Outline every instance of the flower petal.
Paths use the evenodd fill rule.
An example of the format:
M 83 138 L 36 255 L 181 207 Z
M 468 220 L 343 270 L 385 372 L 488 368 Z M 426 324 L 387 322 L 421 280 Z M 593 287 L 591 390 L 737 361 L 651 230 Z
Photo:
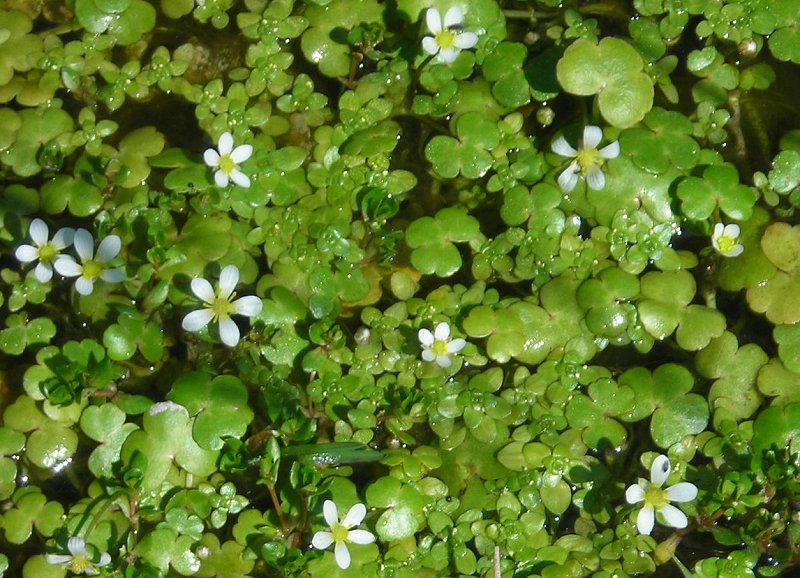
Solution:
M 103 263 L 108 262 L 119 254 L 121 247 L 121 241 L 119 236 L 115 235 L 109 235 L 101 241 L 98 247 L 96 255 L 97 260 Z
M 664 455 L 659 455 L 654 460 L 651 466 L 651 483 L 658 487 L 661 487 L 668 477 L 670 473 L 671 469 L 669 458 Z
M 191 312 L 184 317 L 182 321 L 182 327 L 185 331 L 194 332 L 200 331 L 203 328 L 213 319 L 214 313 L 210 309 L 205 308 L 197 310 Z
M 458 55 L 458 51 L 452 48 L 441 48 L 438 54 L 438 59 L 442 62 L 449 64 L 455 61 Z
M 329 526 L 333 526 L 334 524 L 339 522 L 338 509 L 335 503 L 331 500 L 326 500 L 323 504 L 323 516 L 326 522 Z
M 110 563 L 111 561 L 111 557 L 107 552 L 103 552 L 100 557 L 100 559 L 97 563 L 97 566 L 104 566 Z
M 67 563 L 72 560 L 72 556 L 65 554 L 45 554 L 45 560 L 48 564 L 55 565 L 59 565 Z
M 421 356 L 424 361 L 429 362 L 433 362 L 437 357 L 435 353 L 430 349 L 425 349 L 421 352 Z
M 225 266 L 220 273 L 219 284 L 219 295 L 226 298 L 232 294 L 239 280 L 240 274 L 238 268 L 234 265 Z
M 190 287 L 193 293 L 200 299 L 207 303 L 213 303 L 215 296 L 213 288 L 209 282 L 203 278 L 196 278 L 191 281 Z
M 337 564 L 341 569 L 345 569 L 349 568 L 351 561 L 351 557 L 345 542 L 336 542 L 334 553 Z
M 120 283 L 126 280 L 126 275 L 121 268 L 116 268 L 112 269 L 108 269 L 103 272 L 101 276 L 104 281 L 108 283 Z
M 645 492 L 643 487 L 638 484 L 633 484 L 626 489 L 625 495 L 626 501 L 630 504 L 635 504 L 644 500 Z
M 448 323 L 444 322 L 440 322 L 435 328 L 434 333 L 435 339 L 441 341 L 447 341 L 449 337 L 450 333 L 450 328 Z
M 369 544 L 374 542 L 376 538 L 371 532 L 364 530 L 357 529 L 355 530 L 351 530 L 348 535 L 348 540 L 353 543 L 358 544 Z
M 36 218 L 31 221 L 29 228 L 29 234 L 34 243 L 38 246 L 45 244 L 48 240 L 49 234 L 49 229 L 46 223 L 41 218 Z
M 464 49 L 469 49 L 473 47 L 477 44 L 478 40 L 478 36 L 471 32 L 461 32 L 455 39 L 454 44 L 457 48 Z
M 74 536 L 70 537 L 67 543 L 67 548 L 70 553 L 74 556 L 88 556 L 88 552 L 86 546 L 85 541 L 82 537 Z
M 693 500 L 697 497 L 698 491 L 697 487 L 693 484 L 689 482 L 680 482 L 668 488 L 666 491 L 667 500 L 675 502 L 688 502 Z
M 54 264 L 55 270 L 61 275 L 67 277 L 81 276 L 83 268 L 71 256 L 63 255 L 58 257 Z
M 214 175 L 215 184 L 219 187 L 223 188 L 228 186 L 229 181 L 228 174 L 220 170 L 217 170 Z
M 614 141 L 604 147 L 598 151 L 601 157 L 607 160 L 615 158 L 619 156 L 620 150 L 620 146 L 618 141 Z
M 551 148 L 552 151 L 562 156 L 567 157 L 573 158 L 577 156 L 578 151 L 571 146 L 566 139 L 562 136 L 557 139 L 552 143 Z
M 327 548 L 333 544 L 333 536 L 332 532 L 326 531 L 319 531 L 314 534 L 311 544 L 314 548 L 318 549 L 323 550 Z
M 439 367 L 444 368 L 449 368 L 452 364 L 452 362 L 447 355 L 440 355 L 436 357 L 436 362 Z
M 234 301 L 233 304 L 237 313 L 249 317 L 257 316 L 261 311 L 263 307 L 263 302 L 259 297 L 253 296 L 244 296 Z
M 668 525 L 677 528 L 685 528 L 688 524 L 687 516 L 678 508 L 670 504 L 667 504 L 658 510 L 663 517 Z
M 345 527 L 349 529 L 360 524 L 366 516 L 366 508 L 364 504 L 358 503 L 352 506 L 341 523 Z
M 600 167 L 592 166 L 589 170 L 586 176 L 586 180 L 587 184 L 591 189 L 596 190 L 602 190 L 605 185 L 605 176 Z
M 648 535 L 652 532 L 654 525 L 654 511 L 651 505 L 644 505 L 637 516 L 637 529 L 641 534 Z
M 53 275 L 53 271 L 52 266 L 42 263 L 38 263 L 35 269 L 34 274 L 37 280 L 41 283 L 46 283 L 51 280 Z
M 584 129 L 582 143 L 582 147 L 588 149 L 594 149 L 598 146 L 602 139 L 602 130 L 600 127 L 593 125 L 587 125 Z
M 716 223 L 712 234 L 712 239 L 719 239 L 724 233 L 725 229 L 725 225 L 722 224 L 724 223 Z
M 577 164 L 573 163 L 559 175 L 557 181 L 562 191 L 568 193 L 575 189 L 578 181 L 578 169 Z
M 240 332 L 238 327 L 234 321 L 228 317 L 226 318 L 221 318 L 218 323 L 220 338 L 223 343 L 224 344 L 229 347 L 234 347 L 237 345 L 240 338 Z
M 447 351 L 452 354 L 461 351 L 465 347 L 466 343 L 465 339 L 461 338 L 456 338 L 449 342 L 447 346 Z
M 430 36 L 425 36 L 422 40 L 422 47 L 428 54 L 433 55 L 437 54 L 439 50 L 439 46 L 436 42 L 434 38 Z
M 82 262 L 92 259 L 94 252 L 94 241 L 92 235 L 86 230 L 81 228 L 76 230 L 73 241 L 75 249 Z
M 740 255 L 744 252 L 744 246 L 740 244 L 735 244 L 726 254 L 727 257 L 736 257 Z
M 737 240 L 740 234 L 740 229 L 739 225 L 731 223 L 725 226 L 723 232 L 723 234 L 730 237 Z
M 428 28 L 434 35 L 438 34 L 442 31 L 442 27 L 441 16 L 438 10 L 434 8 L 429 8 L 426 12 L 426 23 Z
M 460 26 L 463 22 L 463 14 L 459 6 L 455 5 L 449 8 L 445 15 L 444 20 L 444 27 L 449 28 L 455 26 Z
M 208 166 L 212 168 L 216 168 L 219 166 L 220 156 L 218 152 L 212 148 L 208 148 L 204 153 L 204 161 Z
M 27 263 L 35 261 L 39 258 L 39 249 L 31 245 L 24 244 L 18 247 L 15 252 L 15 256 L 20 262 Z
M 231 152 L 230 157 L 236 164 L 241 163 L 249 159 L 253 152 L 253 146 L 248 144 L 245 144 L 238 146 Z
M 75 287 L 78 293 L 85 296 L 89 295 L 93 292 L 94 282 L 91 280 L 81 275 L 75 282 Z
M 52 240 L 52 244 L 57 250 L 61 250 L 72 244 L 74 239 L 75 231 L 72 227 L 65 227 L 58 230 L 55 234 Z
M 420 329 L 418 332 L 418 338 L 421 344 L 428 347 L 432 346 L 434 342 L 434 337 L 431 331 L 427 329 Z
M 249 177 L 238 169 L 235 169 L 230 174 L 230 179 L 237 185 L 244 188 L 249 188 L 251 184 Z
M 218 151 L 221 156 L 228 155 L 232 152 L 234 143 L 232 134 L 229 132 L 225 132 L 219 137 L 218 146 Z

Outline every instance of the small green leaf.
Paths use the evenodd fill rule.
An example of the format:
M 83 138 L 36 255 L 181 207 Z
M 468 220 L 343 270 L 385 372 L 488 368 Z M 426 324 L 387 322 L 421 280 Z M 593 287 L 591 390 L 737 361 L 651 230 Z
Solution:
M 753 208 L 757 199 L 757 195 L 753 189 L 740 183 L 738 172 L 734 166 L 726 163 L 721 165 L 711 166 L 704 170 L 702 178 L 691 176 L 679 183 L 677 189 L 678 196 L 681 200 L 681 209 L 686 216 L 693 220 L 700 221 L 708 219 L 717 208 L 734 220 L 746 220 L 751 217 Z
M 173 385 L 167 398 L 184 406 L 194 418 L 193 433 L 194 438 L 201 447 L 207 450 L 220 450 L 224 444 L 224 438 L 229 437 L 242 438 L 254 416 L 248 404 L 248 390 L 238 378 L 228 375 L 214 377 L 202 372 L 194 372 L 179 378 Z
M 601 114 L 611 125 L 623 128 L 629 127 L 639 122 L 652 107 L 654 92 L 653 82 L 644 70 L 644 61 L 637 51 L 629 44 L 620 38 L 606 37 L 597 44 L 585 39 L 579 39 L 567 48 L 557 66 L 557 78 L 564 90 L 573 94 L 585 96 L 598 95 L 598 103 Z

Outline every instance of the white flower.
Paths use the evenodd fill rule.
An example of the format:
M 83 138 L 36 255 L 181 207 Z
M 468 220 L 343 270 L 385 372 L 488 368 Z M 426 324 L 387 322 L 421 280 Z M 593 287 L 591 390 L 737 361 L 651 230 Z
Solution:
M 52 240 L 49 240 L 49 228 L 43 220 L 36 218 L 30 222 L 29 233 L 34 245 L 23 244 L 18 247 L 15 253 L 16 258 L 23 263 L 30 263 L 38 260 L 34 273 L 37 280 L 41 283 L 47 283 L 53 276 L 53 264 L 60 255 L 60 251 L 72 244 L 75 231 L 68 227 L 59 229 L 54 235 Z
M 735 257 L 740 255 L 744 250 L 744 246 L 738 243 L 740 232 L 740 227 L 736 224 L 723 225 L 721 222 L 715 225 L 711 240 L 713 247 L 722 255 L 726 257 Z
M 239 269 L 233 265 L 228 265 L 221 271 L 217 294 L 208 281 L 202 278 L 196 278 L 191 281 L 191 289 L 196 296 L 204 301 L 205 307 L 187 314 L 182 321 L 183 330 L 194 332 L 199 331 L 216 318 L 218 321 L 220 338 L 225 345 L 233 347 L 239 342 L 240 332 L 237 325 L 231 318 L 231 314 L 238 314 L 250 317 L 254 317 L 261 312 L 263 305 L 261 299 L 255 296 L 246 296 L 233 301 L 235 296 L 234 289 L 239 280 Z
M 665 489 L 661 489 L 670 474 L 671 466 L 668 457 L 660 454 L 653 462 L 651 468 L 651 478 L 650 482 L 640 478 L 638 483 L 628 487 L 625 494 L 628 504 L 644 503 L 637 517 L 637 529 L 642 534 L 649 535 L 653 529 L 655 520 L 655 512 L 661 514 L 667 524 L 676 528 L 685 528 L 688 522 L 686 515 L 676 507 L 669 502 L 688 502 L 694 500 L 697 495 L 697 488 L 694 484 L 687 482 L 681 482 Z
M 563 136 L 558 138 L 552 145 L 552 150 L 562 156 L 569 157 L 574 159 L 558 178 L 558 183 L 563 192 L 569 192 L 574 189 L 580 176 L 584 177 L 589 187 L 595 190 L 603 190 L 605 183 L 605 176 L 601 169 L 606 160 L 616 158 L 621 150 L 617 140 L 598 150 L 597 147 L 601 141 L 603 134 L 599 126 L 589 125 L 584 128 L 581 146 L 578 150 L 574 149 Z
M 476 34 L 463 31 L 463 14 L 460 8 L 453 5 L 446 13 L 444 17 L 444 27 L 442 23 L 442 19 L 439 11 L 434 8 L 429 8 L 426 13 L 426 19 L 427 27 L 434 36 L 425 36 L 422 41 L 423 48 L 428 54 L 437 56 L 437 60 L 446 63 L 453 63 L 461 49 L 469 49 L 476 45 L 478 38 Z
M 347 569 L 350 565 L 351 557 L 347 547 L 348 542 L 356 544 L 369 544 L 375 541 L 375 536 L 367 530 L 350 529 L 361 524 L 366 514 L 366 507 L 362 504 L 358 503 L 352 506 L 340 523 L 336 504 L 330 500 L 326 500 L 323 505 L 323 513 L 325 521 L 329 525 L 330 531 L 317 531 L 312 538 L 312 546 L 320 550 L 326 549 L 335 543 L 334 553 L 337 564 L 341 569 Z
M 93 291 L 94 283 L 98 278 L 110 283 L 118 283 L 125 280 L 125 274 L 121 268 L 108 269 L 108 263 L 119 254 L 121 247 L 121 239 L 115 235 L 109 235 L 100 242 L 95 256 L 94 249 L 94 240 L 90 232 L 82 228 L 75 231 L 73 243 L 81 262 L 77 263 L 73 257 L 66 255 L 60 255 L 54 264 L 55 271 L 66 277 L 78 277 L 75 284 L 76 290 L 82 295 L 90 295 Z
M 239 164 L 249 159 L 253 151 L 252 145 L 247 144 L 233 147 L 234 141 L 230 132 L 225 132 L 220 137 L 218 143 L 218 152 L 211 147 L 204 152 L 204 160 L 207 165 L 216 170 L 214 175 L 215 183 L 220 187 L 228 187 L 229 179 L 241 187 L 250 187 L 250 178 L 239 170 Z
M 101 567 L 110 563 L 111 559 L 109 554 L 105 552 L 101 553 L 97 562 L 91 561 L 98 558 L 94 556 L 91 556 L 86 546 L 85 540 L 80 537 L 72 537 L 68 539 L 67 548 L 69 554 L 46 554 L 45 559 L 48 564 L 65 566 L 71 573 L 80 575 L 82 574 L 94 576 L 101 574 L 95 567 Z
M 461 338 L 450 340 L 450 328 L 447 322 L 441 322 L 436 327 L 433 333 L 427 329 L 420 329 L 418 333 L 418 337 L 423 349 L 421 356 L 423 360 L 430 362 L 435 361 L 441 368 L 447 368 L 451 366 L 451 361 L 448 356 L 459 352 L 466 346 L 466 341 Z

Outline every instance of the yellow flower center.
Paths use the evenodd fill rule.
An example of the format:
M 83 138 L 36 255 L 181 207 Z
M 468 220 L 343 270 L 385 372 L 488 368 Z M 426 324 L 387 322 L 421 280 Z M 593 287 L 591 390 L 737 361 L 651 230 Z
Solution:
M 39 246 L 38 253 L 39 259 L 42 263 L 49 264 L 53 262 L 55 258 L 58 254 L 58 252 L 53 243 L 48 241 L 40 247 Z
M 89 260 L 83 264 L 82 271 L 82 276 L 91 281 L 97 279 L 103 272 L 104 268 L 102 264 L 94 260 Z
M 331 527 L 331 531 L 334 542 L 336 543 L 347 542 L 349 535 L 349 530 L 339 522 L 335 522 Z
M 86 570 L 92 567 L 90 562 L 86 556 L 80 555 L 74 555 L 70 561 L 67 566 L 70 571 L 75 574 L 84 574 Z
M 669 504 L 666 491 L 661 488 L 652 485 L 645 491 L 644 502 L 647 504 L 652 506 L 657 510 L 658 510 Z
M 580 166 L 582 175 L 586 176 L 591 168 L 596 167 L 602 167 L 604 161 L 597 148 L 584 148 L 579 150 L 576 159 Z
M 231 303 L 230 298 L 216 297 L 210 307 L 216 318 L 221 319 L 225 319 L 235 312 L 235 306 Z
M 222 155 L 219 160 L 219 169 L 225 174 L 230 174 L 237 169 L 237 164 L 233 160 L 230 155 Z
M 431 347 L 432 352 L 438 357 L 448 355 L 448 342 L 443 340 L 435 340 Z
M 721 235 L 717 240 L 720 252 L 723 254 L 727 254 L 731 252 L 734 248 L 738 240 L 728 235 Z
M 451 48 L 454 46 L 457 36 L 457 34 L 450 30 L 446 28 L 437 34 L 435 38 L 436 42 L 441 49 L 446 49 Z

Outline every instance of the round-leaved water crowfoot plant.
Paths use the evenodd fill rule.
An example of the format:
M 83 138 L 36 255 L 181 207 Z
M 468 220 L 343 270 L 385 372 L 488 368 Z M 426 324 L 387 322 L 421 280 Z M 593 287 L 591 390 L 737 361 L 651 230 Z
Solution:
M 48 554 L 44 557 L 47 563 L 53 565 L 61 565 L 74 574 L 95 576 L 100 574 L 100 571 L 96 568 L 108 565 L 111 561 L 110 555 L 106 552 L 94 554 L 90 553 L 85 541 L 82 537 L 74 536 L 69 538 L 67 545 L 68 554 Z
M 16 258 L 23 263 L 38 261 L 34 273 L 37 280 L 41 283 L 47 283 L 53 277 L 53 265 L 60 255 L 60 251 L 72 244 L 75 232 L 73 228 L 66 227 L 59 229 L 54 235 L 52 240 L 49 239 L 49 228 L 42 219 L 36 218 L 31 221 L 29 229 L 29 234 L 34 245 L 23 244 L 18 247 L 15 253 Z
M 375 537 L 370 531 L 359 529 L 351 529 L 362 523 L 366 514 L 366 508 L 364 504 L 358 503 L 352 506 L 343 519 L 339 520 L 338 508 L 332 500 L 325 500 L 323 507 L 323 516 L 329 527 L 329 531 L 317 531 L 312 538 L 312 546 L 317 549 L 324 550 L 334 544 L 334 553 L 337 565 L 342 569 L 350 568 L 351 558 L 347 545 L 348 543 L 361 544 L 370 544 L 375 541 Z
M 712 244 L 715 250 L 725 257 L 736 257 L 742 254 L 744 250 L 744 246 L 738 242 L 740 234 L 740 227 L 736 224 L 723 225 L 723 223 L 716 223 L 711 238 Z
M 194 294 L 204 302 L 204 308 L 192 312 L 183 317 L 182 326 L 184 330 L 192 332 L 200 331 L 214 319 L 218 320 L 220 338 L 225 345 L 232 348 L 238 343 L 240 336 L 239 328 L 230 316 L 236 314 L 252 317 L 256 316 L 261 312 L 263 305 L 261 299 L 255 296 L 246 296 L 233 300 L 235 296 L 234 290 L 239 280 L 239 269 L 234 265 L 229 265 L 221 270 L 217 293 L 205 278 L 196 278 L 191 281 L 191 288 Z
M 250 187 L 250 178 L 240 170 L 239 165 L 249 159 L 253 152 L 253 146 L 248 144 L 240 145 L 234 148 L 233 135 L 229 132 L 225 132 L 219 138 L 217 150 L 210 148 L 204 152 L 204 162 L 215 171 L 214 175 L 215 183 L 220 187 L 227 187 L 230 180 L 242 187 Z
M 688 502 L 694 500 L 697 495 L 697 487 L 689 482 L 680 482 L 667 488 L 662 488 L 671 471 L 671 466 L 668 456 L 660 455 L 655 458 L 651 466 L 650 481 L 640 478 L 638 482 L 628 487 L 625 493 L 626 501 L 630 504 L 644 503 L 637 517 L 637 529 L 642 534 L 648 535 L 652 532 L 655 521 L 655 512 L 659 513 L 667 524 L 676 528 L 686 528 L 688 521 L 686 515 L 669 502 Z
M 449 324 L 445 322 L 440 322 L 435 328 L 433 333 L 428 329 L 423 328 L 419 330 L 418 335 L 419 340 L 423 348 L 421 355 L 423 360 L 429 362 L 435 361 L 437 365 L 443 368 L 447 368 L 451 366 L 452 362 L 448 356 L 459 352 L 466 346 L 466 341 L 462 338 L 450 339 L 450 328 Z
M 116 235 L 109 235 L 101 241 L 95 254 L 93 237 L 87 230 L 80 228 L 75 232 L 73 242 L 75 250 L 80 260 L 80 264 L 70 255 L 60 255 L 54 263 L 55 270 L 60 274 L 66 277 L 78 277 L 75 283 L 76 290 L 82 295 L 90 295 L 94 288 L 94 282 L 100 279 L 108 283 L 120 283 L 126 279 L 124 271 L 120 268 L 109 268 L 109 262 L 119 254 L 121 247 L 121 239 Z
M 605 185 L 605 176 L 601 168 L 606 161 L 617 157 L 620 152 L 619 142 L 615 141 L 598 150 L 597 147 L 601 142 L 603 134 L 599 126 L 587 125 L 584 129 L 581 143 L 576 151 L 562 135 L 552 145 L 552 150 L 562 156 L 574 159 L 558 178 L 559 187 L 565 192 L 571 192 L 575 187 L 580 177 L 584 177 L 589 187 L 595 190 L 602 190 Z
M 453 6 L 446 12 L 443 22 L 440 12 L 434 8 L 429 8 L 426 12 L 426 24 L 433 36 L 425 36 L 422 41 L 423 48 L 429 54 L 436 57 L 438 61 L 449 64 L 455 61 L 460 50 L 472 48 L 477 44 L 478 38 L 475 33 L 463 31 L 463 12 L 458 6 Z

